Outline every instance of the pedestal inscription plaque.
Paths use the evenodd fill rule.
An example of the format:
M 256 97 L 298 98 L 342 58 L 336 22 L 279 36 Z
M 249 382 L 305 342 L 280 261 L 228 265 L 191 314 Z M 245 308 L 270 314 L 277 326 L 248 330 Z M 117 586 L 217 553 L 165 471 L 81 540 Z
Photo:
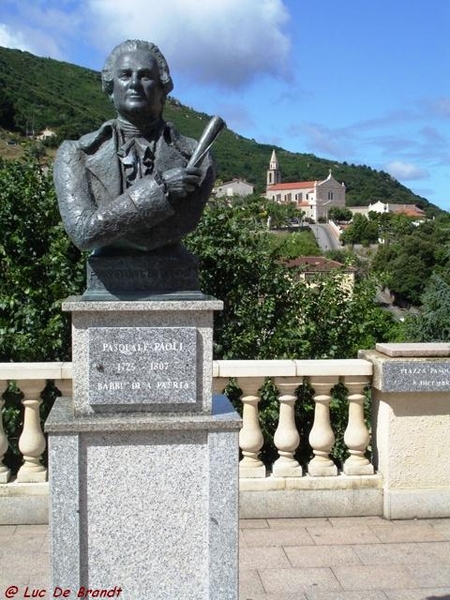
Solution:
M 405 392 L 409 391 L 418 392 L 448 392 L 450 389 L 450 362 L 445 360 L 431 360 L 423 361 L 411 359 L 407 361 L 394 360 L 382 362 L 382 381 L 380 389 L 383 391 L 396 392 Z
M 195 327 L 90 327 L 89 332 L 89 403 L 93 406 L 159 404 L 194 404 L 197 400 L 197 331 Z

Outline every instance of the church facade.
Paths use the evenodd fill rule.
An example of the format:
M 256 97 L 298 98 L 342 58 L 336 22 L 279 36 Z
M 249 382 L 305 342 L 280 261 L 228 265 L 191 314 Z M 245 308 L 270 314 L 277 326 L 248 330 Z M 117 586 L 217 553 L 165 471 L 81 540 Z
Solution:
M 314 181 L 282 183 L 281 172 L 275 150 L 273 150 L 269 165 L 267 172 L 266 189 L 266 198 L 273 200 L 280 203 L 287 203 L 291 202 L 296 204 L 298 209 L 304 211 L 305 217 L 317 221 L 321 218 L 328 219 L 328 212 L 331 207 L 345 207 L 345 194 L 346 192 L 344 183 L 340 183 L 332 177 L 331 169 L 327 178 L 321 181 Z

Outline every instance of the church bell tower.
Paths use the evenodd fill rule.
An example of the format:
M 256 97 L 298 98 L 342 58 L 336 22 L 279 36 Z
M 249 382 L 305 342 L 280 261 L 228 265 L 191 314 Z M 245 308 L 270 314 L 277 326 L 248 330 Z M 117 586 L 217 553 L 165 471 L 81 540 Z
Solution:
M 267 187 L 281 183 L 281 172 L 279 168 L 279 163 L 276 154 L 275 150 L 273 150 L 270 161 L 269 165 L 269 169 L 267 171 L 267 176 L 266 185 Z

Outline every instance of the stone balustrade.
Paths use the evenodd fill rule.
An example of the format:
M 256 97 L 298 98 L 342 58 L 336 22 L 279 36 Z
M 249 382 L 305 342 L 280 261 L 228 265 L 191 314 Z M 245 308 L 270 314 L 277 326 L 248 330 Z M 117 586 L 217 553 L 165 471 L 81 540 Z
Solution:
M 41 395 L 48 380 L 52 380 L 63 395 L 70 395 L 72 387 L 72 363 L 0 363 L 0 385 L 3 385 L 2 393 L 7 390 L 8 381 L 15 381 L 23 396 L 21 401 L 23 408 L 23 428 L 19 440 L 19 449 L 23 458 L 23 462 L 17 474 L 17 483 L 39 483 L 47 481 L 47 468 L 42 462 L 42 456 L 46 447 L 46 443 L 40 420 L 40 407 L 42 403 Z M 0 419 L 0 483 L 7 483 L 10 478 L 10 472 L 3 463 L 3 459 L 8 447 L 8 440 L 3 425 L 3 419 Z M 2 413 L 4 405 L 4 400 L 0 396 L 0 408 Z
M 329 405 L 332 397 L 332 390 L 340 382 L 348 389 L 349 415 L 344 441 L 350 455 L 344 466 L 344 475 L 366 475 L 375 473 L 373 467 L 365 456 L 370 437 L 364 418 L 364 389 L 371 383 L 372 365 L 363 359 L 350 360 L 283 360 L 217 361 L 214 365 L 215 391 L 221 391 L 231 377 L 235 379 L 242 392 L 243 424 L 240 434 L 240 447 L 243 455 L 240 464 L 240 478 L 264 478 L 269 474 L 276 478 L 283 477 L 298 478 L 303 476 L 302 469 L 294 455 L 300 443 L 300 438 L 295 423 L 296 390 L 306 383 L 313 388 L 315 409 L 313 426 L 308 438 L 314 454 L 308 465 L 307 474 L 314 477 L 333 477 L 338 475 L 337 467 L 329 455 L 335 441 L 335 435 L 330 419 Z M 279 413 L 278 425 L 273 438 L 279 457 L 269 469 L 269 473 L 259 457 L 264 441 L 258 416 L 259 392 L 267 376 L 272 378 L 278 391 Z
M 377 350 L 361 352 L 358 360 L 329 360 L 213 361 L 213 384 L 215 393 L 222 393 L 231 380 L 241 389 L 243 426 L 240 432 L 240 513 L 243 518 L 274 517 L 383 515 L 389 518 L 435 517 L 450 516 L 450 405 L 447 400 L 450 389 L 450 345 L 422 345 L 411 350 L 389 345 L 386 349 L 380 345 Z M 9 442 L 0 418 L 0 523 L 45 522 L 48 500 L 47 470 L 42 458 L 46 446 L 39 417 L 42 393 L 48 380 L 52 380 L 63 396 L 71 396 L 72 363 L 0 363 L 0 388 L 4 393 L 10 380 L 22 391 L 23 429 L 19 441 L 22 463 L 17 475 L 12 475 L 3 461 Z M 261 390 L 268 378 L 272 380 L 277 393 L 273 442 L 277 454 L 271 464 L 263 463 L 264 434 L 260 418 Z M 336 439 L 337 429 L 329 415 L 335 384 L 344 384 L 346 392 L 344 426 L 338 426 L 343 438 Z M 311 387 L 314 416 L 309 432 L 298 421 L 298 391 L 303 386 Z M 372 389 L 372 418 L 369 432 L 364 417 L 365 389 L 369 384 Z M 309 462 L 298 464 L 298 448 L 307 441 L 299 436 L 307 436 L 312 452 Z M 331 457 L 336 440 L 348 455 L 339 469 Z M 369 444 L 372 450 L 372 463 L 367 457 Z M 21 506 L 26 513 L 26 519 L 21 518 Z M 31 503 L 27 504 L 28 495 L 34 496 Z M 5 407 L 0 394 L 0 409 Z
M 221 392 L 231 378 L 236 379 L 242 392 L 243 426 L 240 435 L 240 446 L 242 454 L 240 478 L 266 478 L 268 472 L 259 455 L 264 442 L 258 413 L 259 391 L 267 377 L 272 377 L 279 394 L 279 421 L 274 436 L 274 441 L 279 457 L 268 471 L 275 477 L 303 477 L 302 468 L 294 456 L 301 440 L 295 424 L 296 389 L 307 381 L 314 390 L 315 414 L 314 421 L 309 440 L 315 454 L 308 466 L 308 473 L 312 476 L 336 476 L 338 472 L 336 466 L 329 456 L 335 438 L 330 420 L 329 407 L 332 389 L 339 381 L 351 390 L 349 397 L 349 419 L 345 439 L 350 456 L 344 467 L 344 473 L 355 475 L 373 473 L 373 468 L 364 456 L 369 440 L 369 433 L 365 424 L 363 411 L 364 389 L 370 382 L 371 364 L 363 360 L 329 360 L 315 361 L 276 360 L 272 361 L 217 361 L 213 362 L 214 392 Z M 45 441 L 39 418 L 42 392 L 48 380 L 53 380 L 62 395 L 71 395 L 72 363 L 27 363 L 21 364 L 8 363 L 0 365 L 0 380 L 5 391 L 8 381 L 15 381 L 23 396 L 23 430 L 19 440 L 19 448 L 24 461 L 17 474 L 17 483 L 37 483 L 47 480 L 47 470 L 41 459 L 45 449 Z M 0 483 L 6 483 L 10 476 L 9 470 L 1 461 L 8 447 L 8 440 L 0 422 Z

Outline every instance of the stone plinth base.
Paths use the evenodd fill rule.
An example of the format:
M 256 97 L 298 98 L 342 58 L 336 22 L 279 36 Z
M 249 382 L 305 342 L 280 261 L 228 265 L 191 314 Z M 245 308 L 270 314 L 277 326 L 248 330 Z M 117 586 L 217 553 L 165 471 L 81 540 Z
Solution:
M 283 518 L 373 516 L 383 514 L 383 500 L 382 477 L 377 475 L 350 477 L 346 476 L 330 477 L 312 477 L 308 475 L 303 477 L 268 477 L 264 479 L 240 479 L 240 518 L 245 519 L 252 519 Z
M 337 466 L 330 460 L 318 460 L 316 456 L 310 462 L 308 466 L 308 474 L 313 477 L 318 477 L 337 476 L 338 474 Z
M 296 465 L 294 461 L 284 461 L 283 459 L 279 459 L 272 465 L 272 473 L 273 477 L 302 477 L 302 467 L 297 463 Z
M 12 525 L 45 524 L 49 523 L 48 508 L 48 482 L 42 483 L 20 483 L 15 480 L 4 485 L 0 485 L 0 525 Z
M 388 519 L 409 519 L 448 518 L 450 515 L 450 488 L 445 488 L 441 489 L 415 489 L 417 490 L 406 489 L 384 490 L 384 503 L 383 516 Z
M 238 600 L 238 431 L 241 422 L 225 396 L 214 396 L 212 415 L 169 416 L 145 414 L 129 415 L 96 415 L 74 418 L 71 400 L 64 398 L 57 401 L 48 419 L 51 502 L 52 586 L 72 589 L 71 597 L 75 597 L 81 587 L 106 590 L 121 588 L 120 598 L 127 600 L 149 599 L 154 600 Z
M 346 462 L 343 467 L 343 471 L 345 475 L 374 475 L 374 469 L 373 465 L 369 463 L 365 464 L 358 464 L 358 462 L 350 463 Z

